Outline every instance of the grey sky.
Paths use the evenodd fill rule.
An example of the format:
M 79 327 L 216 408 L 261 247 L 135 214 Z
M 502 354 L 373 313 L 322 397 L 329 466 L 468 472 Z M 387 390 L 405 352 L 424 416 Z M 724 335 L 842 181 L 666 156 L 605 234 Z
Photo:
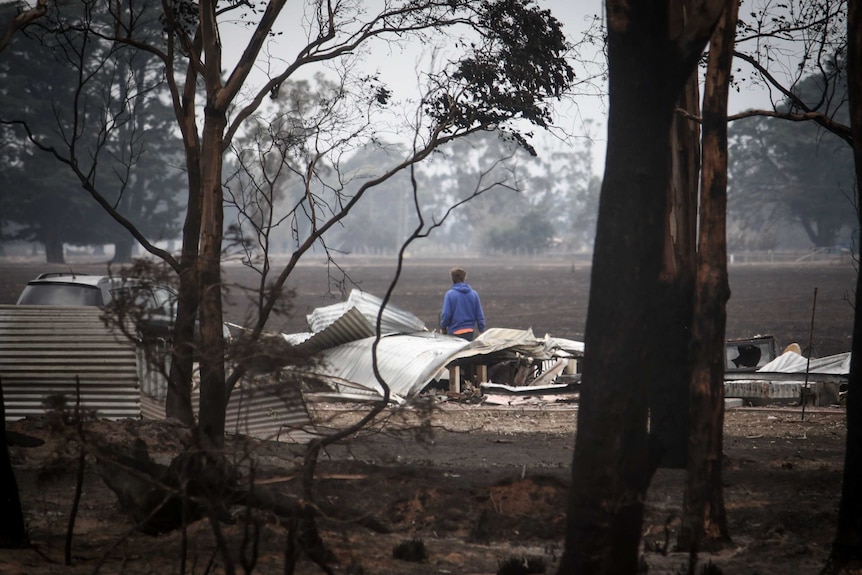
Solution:
M 433 52 L 428 45 L 393 46 L 378 41 L 370 49 L 363 64 L 370 71 L 379 72 L 382 80 L 394 90 L 396 99 L 408 99 L 417 92 L 421 73 L 431 67 L 433 58 L 441 58 L 447 49 L 445 45 Z M 593 143 L 594 171 L 600 174 L 603 166 L 605 147 L 605 129 L 606 107 L 604 100 L 598 96 L 579 96 L 556 107 L 555 121 L 560 129 L 546 140 L 549 146 L 559 147 L 561 138 L 568 137 L 576 146 L 579 138 L 590 137 Z M 603 16 L 603 0 L 539 0 L 540 4 L 548 8 L 563 23 L 566 33 L 573 41 L 581 35 L 594 15 Z M 301 19 L 302 2 L 288 3 L 281 18 L 284 33 L 269 44 L 268 50 L 276 69 L 278 63 L 288 60 L 306 43 L 297 33 L 297 20 Z M 755 107 L 769 106 L 769 100 L 763 91 L 746 86 L 741 92 L 731 91 L 730 112 Z M 246 32 L 231 26 L 222 29 L 226 47 L 224 55 L 226 65 L 231 66 L 244 47 Z M 261 82 L 267 72 L 261 69 L 255 75 Z M 601 59 L 600 50 L 597 46 L 590 56 Z M 539 140 L 537 147 L 541 153 L 544 144 Z M 760 0 L 746 0 L 747 5 Z

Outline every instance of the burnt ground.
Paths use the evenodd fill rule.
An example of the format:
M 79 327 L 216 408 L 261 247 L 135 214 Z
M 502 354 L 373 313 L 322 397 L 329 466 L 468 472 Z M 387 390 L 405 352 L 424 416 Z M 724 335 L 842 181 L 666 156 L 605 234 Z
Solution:
M 448 403 L 439 406 L 428 426 L 395 418 L 388 427 L 368 432 L 324 453 L 317 471 L 316 496 L 332 512 L 320 522 L 323 539 L 336 556 L 335 573 L 369 574 L 496 573 L 499 563 L 511 557 L 541 557 L 550 573 L 562 550 L 565 501 L 577 414 L 577 405 L 547 405 L 515 409 Z M 834 533 L 844 454 L 844 411 L 840 408 L 810 408 L 784 407 L 731 409 L 726 415 L 724 484 L 733 544 L 711 556 L 702 556 L 728 573 L 819 573 Z M 74 528 L 71 568 L 63 565 L 63 546 L 73 493 L 77 453 L 66 429 L 54 430 L 45 419 L 11 423 L 8 427 L 47 440 L 43 446 L 10 448 L 34 545 L 33 550 L 0 550 L 0 573 L 179 573 L 181 539 L 177 533 L 152 537 L 137 533 L 95 471 L 91 455 L 87 460 L 84 489 Z M 849 350 L 853 314 L 848 301 L 856 274 L 848 263 L 798 266 L 732 266 L 728 338 L 773 333 L 782 344 L 808 341 L 814 287 L 818 288 L 813 348 L 822 356 Z M 532 328 L 537 333 L 579 339 L 583 332 L 589 269 L 562 262 L 470 262 L 468 279 L 481 293 L 490 326 Z M 685 473 L 678 470 L 659 470 L 651 484 L 644 527 L 644 557 L 650 573 L 683 573 L 687 557 L 673 551 Z M 228 449 L 254 457 L 256 483 L 288 493 L 296 493 L 296 468 L 302 446 L 229 438 Z M 420 265 L 410 261 L 393 300 L 432 325 L 447 282 L 448 261 Z M 143 438 L 158 461 L 166 462 L 180 447 L 184 433 L 164 422 L 98 422 L 86 426 L 96 436 L 126 445 L 135 434 Z M 324 265 L 305 265 L 295 277 L 297 317 L 280 319 L 275 325 L 287 331 L 303 330 L 302 314 L 331 302 Z M 262 514 L 256 573 L 283 573 L 285 532 L 270 514 Z M 201 520 L 189 526 L 187 573 L 206 573 L 212 558 L 212 528 Z M 11 263 L 0 267 L 0 303 L 12 303 L 23 282 L 48 266 Z M 382 296 L 392 268 L 360 261 L 346 270 L 368 291 Z M 421 538 L 428 555 L 422 563 L 393 559 L 394 546 Z M 317 421 L 357 415 L 349 406 L 314 406 Z M 238 522 L 224 524 L 223 533 L 235 550 L 241 545 L 243 530 Z M 243 296 L 234 290 L 228 314 L 241 321 Z M 303 557 L 296 573 L 320 573 Z M 244 270 L 231 267 L 227 277 L 247 281 Z M 215 559 L 214 572 L 224 572 L 223 565 Z M 245 466 L 242 482 L 253 476 Z

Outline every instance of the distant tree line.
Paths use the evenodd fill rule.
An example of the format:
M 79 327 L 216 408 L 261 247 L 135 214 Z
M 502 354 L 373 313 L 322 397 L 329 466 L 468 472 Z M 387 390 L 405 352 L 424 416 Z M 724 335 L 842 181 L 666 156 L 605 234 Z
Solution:
M 419 254 L 462 253 L 536 255 L 550 251 L 579 252 L 590 251 L 594 234 L 600 180 L 592 172 L 592 157 L 589 145 L 564 146 L 544 156 L 532 156 L 499 133 L 476 133 L 444 146 L 416 172 L 422 209 L 440 219 L 450 205 L 473 194 L 480 181 L 493 183 L 493 191 L 473 199 L 456 210 L 442 227 L 415 248 Z M 409 175 L 403 172 L 377 186 L 351 213 L 351 217 L 324 235 L 323 240 L 329 248 L 348 254 L 395 254 L 418 221 L 406 192 L 411 186 Z M 404 145 L 376 142 L 357 149 L 337 167 L 331 166 L 323 177 L 333 202 L 339 193 L 348 197 L 365 182 L 380 175 L 383 169 L 406 152 Z M 247 137 L 229 164 L 227 186 L 233 198 L 240 198 L 252 178 L 242 175 L 245 157 L 258 157 L 262 144 L 259 137 Z M 306 192 L 301 176 L 285 177 L 273 194 L 281 211 L 301 200 Z M 271 230 L 269 241 L 272 252 L 289 252 L 294 247 L 296 227 L 302 222 L 284 221 Z M 228 209 L 228 219 L 242 220 L 238 213 L 249 211 L 234 206 Z M 289 164 L 298 166 L 302 163 L 294 158 Z

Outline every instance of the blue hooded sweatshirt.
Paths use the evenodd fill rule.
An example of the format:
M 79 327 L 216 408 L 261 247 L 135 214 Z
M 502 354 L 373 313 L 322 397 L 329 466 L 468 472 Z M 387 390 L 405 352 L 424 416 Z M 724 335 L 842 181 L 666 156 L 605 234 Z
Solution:
M 445 295 L 441 316 L 440 328 L 453 335 L 456 331 L 467 328 L 478 329 L 481 333 L 485 328 L 485 318 L 478 294 L 469 284 L 463 282 L 452 285 Z

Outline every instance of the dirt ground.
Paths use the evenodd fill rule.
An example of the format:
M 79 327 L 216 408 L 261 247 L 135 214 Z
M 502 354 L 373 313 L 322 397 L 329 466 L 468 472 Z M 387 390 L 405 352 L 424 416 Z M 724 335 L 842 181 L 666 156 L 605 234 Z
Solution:
M 439 402 L 428 425 L 417 427 L 416 413 L 392 414 L 385 427 L 374 429 L 326 451 L 317 469 L 316 498 L 330 513 L 320 521 L 322 539 L 335 555 L 334 572 L 371 575 L 454 574 L 493 574 L 508 558 L 532 558 L 553 573 L 562 550 L 566 495 L 577 415 L 577 404 L 542 404 L 520 408 L 501 408 Z M 819 573 L 834 535 L 844 453 L 844 410 L 838 407 L 809 408 L 783 407 L 730 409 L 726 414 L 724 484 L 733 544 L 714 555 L 700 557 L 728 574 Z M 68 428 L 53 428 L 47 418 L 11 423 L 6 427 L 47 441 L 42 447 L 10 447 L 34 548 L 0 551 L 0 573 L 180 573 L 181 537 L 175 533 L 152 537 L 138 533 L 96 473 L 92 455 L 88 455 L 83 492 L 74 527 L 71 567 L 63 565 L 63 547 L 74 489 L 77 449 Z M 856 276 L 849 262 L 834 265 L 732 267 L 728 338 L 771 332 L 782 343 L 807 342 L 815 287 L 818 291 L 813 342 L 819 356 L 849 350 L 853 313 L 847 301 Z M 467 262 L 468 280 L 481 292 L 490 326 L 532 328 L 538 333 L 578 339 L 583 333 L 590 270 L 570 263 L 480 262 Z M 651 482 L 644 525 L 644 561 L 651 573 L 684 574 L 687 557 L 673 551 L 685 472 L 661 469 Z M 243 460 L 241 480 L 289 494 L 297 493 L 296 472 L 303 446 L 230 438 L 226 449 Z M 394 303 L 413 312 L 432 326 L 446 285 L 449 261 L 422 265 L 410 262 L 394 295 Z M 180 449 L 185 433 L 168 422 L 94 422 L 86 426 L 93 434 L 127 446 L 135 436 L 143 438 L 156 461 L 165 463 Z M 307 265 L 294 277 L 296 315 L 274 324 L 286 331 L 302 331 L 304 313 L 331 302 L 325 266 Z M 271 514 L 258 514 L 259 534 L 256 556 L 256 573 L 283 573 L 286 535 Z M 225 572 L 223 562 L 213 555 L 213 531 L 206 521 L 190 525 L 185 573 Z M 12 303 L 22 284 L 45 267 L 11 262 L 0 268 L 0 303 Z M 346 270 L 368 291 L 382 296 L 391 270 L 380 262 L 358 264 Z M 311 405 L 316 422 L 330 426 L 357 416 L 357 406 Z M 423 542 L 427 557 L 420 562 L 392 558 L 395 547 L 415 540 Z M 244 533 L 239 515 L 222 526 L 223 534 L 238 559 Z M 235 290 L 229 312 L 236 321 L 244 317 L 244 297 Z M 248 283 L 247 271 L 235 266 L 227 271 L 230 280 Z M 297 574 L 322 572 L 303 556 Z
M 562 549 L 567 485 L 577 411 L 574 406 L 514 409 L 445 405 L 434 415 L 432 432 L 418 443 L 410 429 L 398 424 L 360 436 L 325 453 L 317 471 L 316 497 L 341 513 L 320 522 L 323 539 L 336 556 L 335 573 L 397 575 L 442 573 L 495 574 L 500 563 L 514 557 L 541 558 L 547 573 L 553 573 Z M 700 559 L 711 562 L 727 574 L 819 573 L 833 537 L 843 462 L 844 418 L 841 409 L 808 409 L 803 420 L 800 409 L 738 409 L 728 411 L 725 432 L 725 493 L 733 542 L 727 549 Z M 41 448 L 11 447 L 12 455 L 34 548 L 0 551 L 0 574 L 94 573 L 179 573 L 180 538 L 177 533 L 155 536 L 137 534 L 112 493 L 96 475 L 92 458 L 88 457 L 83 494 L 74 528 L 71 567 L 63 566 L 64 541 L 74 488 L 76 444 L 66 442 L 44 420 L 9 423 L 9 429 L 48 440 Z M 684 574 L 687 556 L 673 551 L 684 482 L 683 471 L 662 469 L 652 480 L 644 525 L 644 559 L 651 573 Z M 302 446 L 260 442 L 247 443 L 231 437 L 228 451 L 256 461 L 255 483 L 286 493 L 296 493 L 296 467 Z M 163 422 L 97 422 L 87 428 L 118 443 L 129 443 L 134 435 L 145 439 L 154 458 L 164 463 L 180 448 L 181 431 Z M 260 539 L 256 573 L 282 573 L 286 533 L 269 514 L 259 513 Z M 187 573 L 203 573 L 211 560 L 215 560 L 215 572 L 224 572 L 221 562 L 213 558 L 212 533 L 204 520 L 190 526 Z M 393 559 L 395 546 L 421 539 L 427 555 L 422 563 Z M 237 557 L 243 532 L 240 522 L 222 527 Z M 306 558 L 300 559 L 297 574 L 322 572 Z M 334 412 L 320 409 L 316 416 L 327 419 Z M 377 529 L 359 523 L 379 522 Z M 242 480 L 251 481 L 247 467 Z

